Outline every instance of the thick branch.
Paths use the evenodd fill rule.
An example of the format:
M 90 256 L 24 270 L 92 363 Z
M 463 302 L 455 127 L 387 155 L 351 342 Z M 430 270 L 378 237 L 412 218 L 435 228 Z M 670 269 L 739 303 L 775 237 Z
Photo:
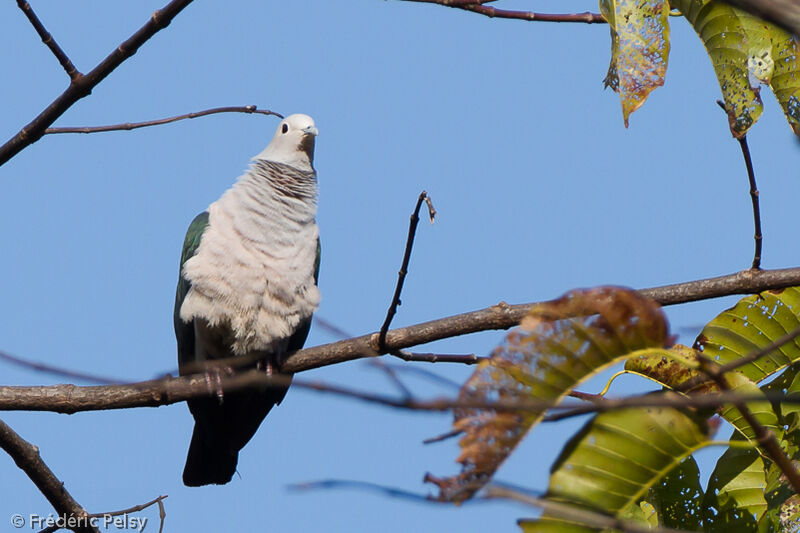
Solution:
M 301 350 L 290 356 L 282 366 L 282 370 L 293 373 L 365 357 L 376 356 L 393 351 L 438 340 L 486 330 L 505 329 L 515 326 L 537 303 L 511 305 L 501 303 L 484 309 L 392 330 L 387 333 L 385 351 L 379 351 L 379 334 L 375 333 Z M 745 271 L 719 277 L 641 290 L 639 292 L 665 306 L 738 294 L 750 294 L 769 289 L 777 289 L 800 284 L 800 268 L 775 270 Z
M 62 127 L 57 127 L 47 128 L 44 133 L 45 134 L 83 133 L 84 134 L 101 132 L 120 131 L 126 131 L 146 127 L 166 124 L 187 119 L 192 119 L 220 113 L 239 113 L 271 115 L 284 118 L 282 114 L 269 110 L 260 110 L 254 105 L 248 105 L 246 106 L 235 106 L 221 107 L 204 110 L 161 119 L 132 123 L 123 123 L 119 124 L 102 126 Z
M 46 29 L 34 12 L 32 8 L 28 2 L 24 0 L 17 0 L 18 7 L 21 9 L 43 42 L 50 50 L 72 81 L 81 75 L 69 58 L 56 42 L 52 36 Z
M 0 165 L 4 164 L 26 147 L 39 140 L 50 125 L 77 101 L 90 94 L 93 88 L 122 63 L 136 53 L 139 48 L 156 33 L 167 26 L 193 0 L 173 0 L 163 8 L 153 13 L 148 21 L 128 39 L 115 48 L 106 58 L 87 74 L 75 76 L 67 89 L 31 122 L 22 129 L 0 148 Z
M 0 411 L 44 411 L 71 414 L 76 412 L 162 406 L 200 397 L 213 397 L 239 390 L 290 384 L 289 377 L 282 375 L 268 375 L 256 369 L 211 382 L 205 374 L 162 379 L 122 385 L 86 386 L 65 385 L 43 386 L 0 386 Z M 553 414 L 548 421 L 594 412 L 602 412 L 634 407 L 717 407 L 734 402 L 768 401 L 800 405 L 800 397 L 771 392 L 752 395 L 730 392 L 677 395 L 644 395 L 617 399 L 609 398 L 597 403 L 560 402 L 531 398 L 490 401 L 463 399 L 439 398 L 428 400 L 371 393 L 319 382 L 296 379 L 291 382 L 292 388 L 301 388 L 363 401 L 387 407 L 417 411 L 449 411 L 453 409 L 491 409 L 501 412 L 539 412 L 550 409 L 566 411 L 563 415 Z
M 91 525 L 88 520 L 89 515 L 77 501 L 71 496 L 62 483 L 42 460 L 37 447 L 24 440 L 4 422 L 0 421 L 0 447 L 12 457 L 19 468 L 23 470 L 40 491 L 52 505 L 58 515 L 69 517 L 79 520 L 81 527 L 75 527 L 73 531 L 99 533 L 99 530 Z

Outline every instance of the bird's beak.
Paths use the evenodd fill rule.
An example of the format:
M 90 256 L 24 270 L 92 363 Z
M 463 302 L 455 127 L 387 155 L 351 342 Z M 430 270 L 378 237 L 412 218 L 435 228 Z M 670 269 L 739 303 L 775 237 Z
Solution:
M 302 130 L 304 133 L 316 136 L 319 134 L 318 129 L 314 126 L 308 126 Z

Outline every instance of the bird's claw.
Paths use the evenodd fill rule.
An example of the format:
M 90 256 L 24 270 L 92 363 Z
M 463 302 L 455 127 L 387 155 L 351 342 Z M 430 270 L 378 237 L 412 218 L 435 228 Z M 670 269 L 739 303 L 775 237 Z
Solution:
M 214 367 L 207 370 L 205 377 L 206 384 L 209 392 L 213 392 L 217 397 L 220 404 L 224 403 L 224 393 L 222 383 L 223 373 L 227 376 L 231 376 L 233 373 L 233 369 L 229 366 L 222 367 Z

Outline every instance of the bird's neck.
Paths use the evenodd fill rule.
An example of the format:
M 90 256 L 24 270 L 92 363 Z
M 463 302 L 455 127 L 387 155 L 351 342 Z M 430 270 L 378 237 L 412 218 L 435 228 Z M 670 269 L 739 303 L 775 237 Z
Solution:
M 316 173 L 312 170 L 303 170 L 280 163 L 262 160 L 253 160 L 250 168 L 223 197 L 220 201 L 232 201 L 244 208 L 244 212 L 249 213 L 249 218 L 256 217 L 262 222 L 270 223 L 289 224 L 296 227 L 301 227 L 314 223 L 317 207 L 317 188 Z

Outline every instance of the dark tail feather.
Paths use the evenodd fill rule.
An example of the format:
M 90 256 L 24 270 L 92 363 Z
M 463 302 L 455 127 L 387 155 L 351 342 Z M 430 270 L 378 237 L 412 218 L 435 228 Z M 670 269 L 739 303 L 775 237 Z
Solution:
M 235 472 L 239 453 L 233 453 L 224 446 L 214 446 L 200 436 L 198 426 L 195 425 L 183 474 L 183 481 L 186 486 L 193 487 L 215 484 L 221 485 L 229 482 Z

